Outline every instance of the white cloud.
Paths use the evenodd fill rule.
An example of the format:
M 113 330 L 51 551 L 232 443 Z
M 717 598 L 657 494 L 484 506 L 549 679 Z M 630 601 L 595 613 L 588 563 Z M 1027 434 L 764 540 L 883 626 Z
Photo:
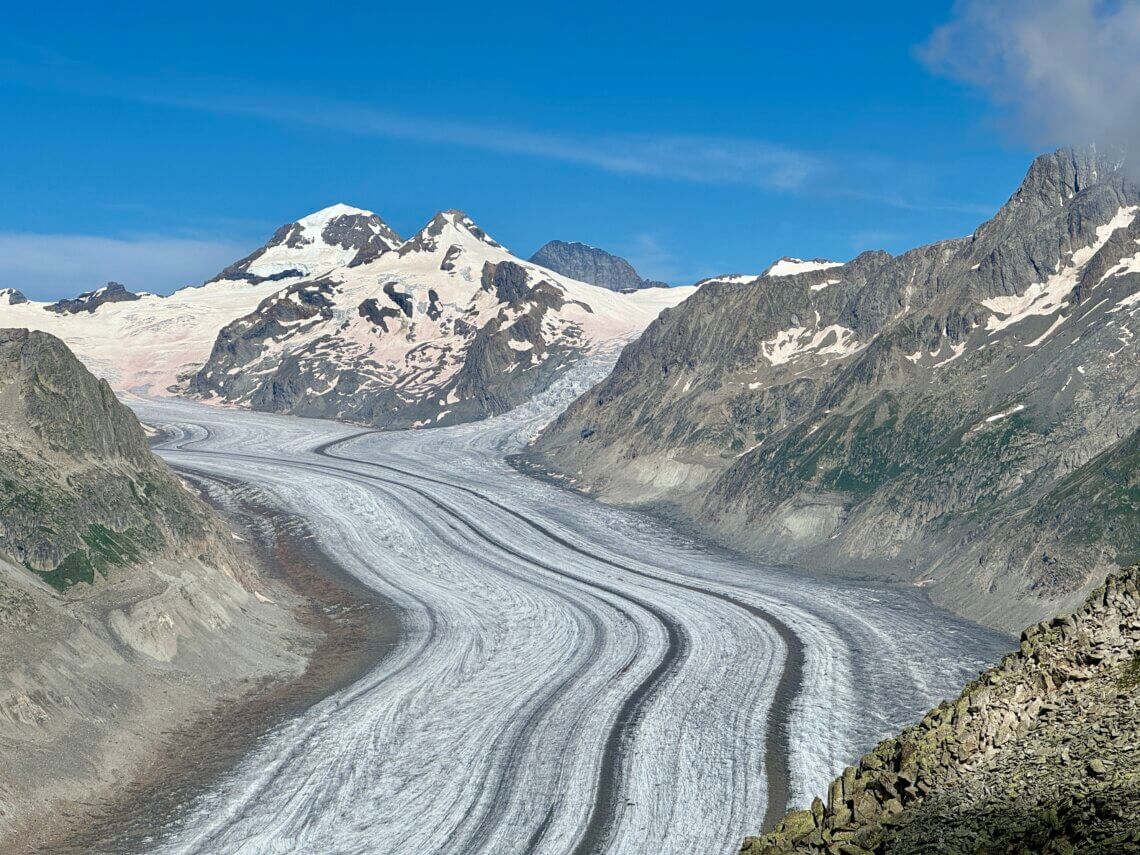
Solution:
M 951 21 L 934 32 L 926 44 L 920 48 L 920 55 L 932 70 L 981 88 L 995 103 L 1013 109 L 1021 129 L 1036 145 L 1099 141 L 1135 148 L 1140 130 L 1140 3 L 1096 0 L 958 0 Z
M 109 280 L 119 281 L 132 290 L 166 293 L 188 284 L 199 284 L 249 252 L 249 246 L 231 241 L 158 236 L 115 238 L 85 235 L 18 233 L 0 233 L 0 287 L 18 288 L 32 299 L 54 299 L 98 287 Z

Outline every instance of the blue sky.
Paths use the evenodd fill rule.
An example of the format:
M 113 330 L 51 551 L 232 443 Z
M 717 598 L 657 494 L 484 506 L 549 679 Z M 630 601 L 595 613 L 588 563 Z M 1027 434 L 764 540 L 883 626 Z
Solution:
M 264 241 L 277 226 L 338 200 L 373 210 L 407 236 L 442 208 L 461 208 L 519 255 L 528 255 L 549 239 L 581 240 L 627 256 L 644 275 L 679 283 L 722 272 L 757 272 L 780 254 L 847 259 L 865 248 L 896 250 L 970 232 L 1013 192 L 1035 150 L 978 89 L 931 72 L 917 48 L 957 13 L 951 2 L 666 5 L 660 4 L 341 4 L 229 2 L 223 5 L 19 4 L 8 9 L 0 45 L 0 105 L 4 118 L 0 181 L 0 283 L 40 297 L 72 293 L 114 278 L 136 289 L 165 291 L 204 279 Z

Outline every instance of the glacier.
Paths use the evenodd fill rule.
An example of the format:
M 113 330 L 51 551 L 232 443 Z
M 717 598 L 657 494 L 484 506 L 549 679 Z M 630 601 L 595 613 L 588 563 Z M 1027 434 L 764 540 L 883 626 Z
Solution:
M 1012 639 L 964 622 L 928 604 L 920 592 L 815 578 L 757 564 L 686 536 L 649 515 L 610 506 L 518 473 L 506 461 L 571 399 L 606 373 L 614 353 L 580 365 L 537 399 L 497 419 L 431 430 L 375 432 L 344 424 L 235 410 L 175 399 L 134 399 L 136 413 L 168 437 L 156 450 L 178 471 L 253 486 L 280 510 L 305 518 L 326 554 L 393 603 L 402 623 L 400 641 L 364 678 L 265 735 L 257 748 L 159 835 L 152 848 L 160 853 L 443 853 L 734 852 L 762 820 L 819 792 L 842 766 L 959 687 L 1014 644 Z

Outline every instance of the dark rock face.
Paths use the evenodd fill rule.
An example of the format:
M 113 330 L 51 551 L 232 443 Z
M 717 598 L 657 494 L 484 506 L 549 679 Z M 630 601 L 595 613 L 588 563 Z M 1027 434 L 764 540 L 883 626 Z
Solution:
M 568 277 L 614 291 L 626 291 L 652 287 L 667 287 L 665 283 L 643 279 L 627 260 L 603 250 L 580 243 L 570 243 L 556 240 L 548 242 L 528 260 Z
M 234 562 L 221 527 L 207 506 L 181 486 L 177 478 L 152 454 L 136 417 L 116 399 L 106 381 L 96 380 L 58 339 L 45 333 L 0 329 L 0 442 L 0 552 L 61 590 L 79 582 L 95 583 L 116 567 L 127 567 L 146 558 L 210 555 L 224 567 Z
M 233 396 L 250 394 L 261 385 L 259 378 L 232 371 L 235 366 L 244 365 L 257 358 L 267 340 L 286 337 L 300 324 L 331 320 L 333 313 L 332 295 L 336 284 L 329 280 L 320 279 L 296 283 L 265 299 L 254 312 L 227 325 L 219 333 L 208 361 L 191 379 L 188 390 L 192 394 L 209 396 L 224 388 Z M 389 307 L 381 309 L 374 299 L 360 304 L 358 311 L 362 317 L 371 317 L 371 312 L 382 324 L 386 311 L 399 315 Z
M 103 287 L 94 291 L 81 293 L 77 298 L 61 300 L 45 307 L 46 310 L 58 313 L 74 314 L 85 311 L 90 313 L 95 311 L 98 307 L 106 303 L 137 301 L 139 296 L 127 290 L 122 284 L 113 281 L 108 283 Z
M 303 264 L 266 273 L 255 273 L 250 270 L 277 246 L 301 251 L 307 248 L 337 247 L 351 254 L 346 261 L 347 266 L 356 266 L 372 261 L 400 244 L 401 240 L 398 234 L 379 217 L 374 214 L 356 211 L 340 206 L 335 206 L 327 212 L 350 211 L 331 215 L 321 221 L 318 228 L 305 225 L 310 218 L 281 226 L 266 244 L 244 258 L 227 267 L 210 281 L 231 280 L 258 283 L 269 281 L 282 281 L 325 272 Z M 323 212 L 319 212 L 312 217 L 319 217 Z
M 725 542 L 764 557 L 921 583 L 938 603 L 1007 630 L 1071 602 L 1092 579 L 1140 555 L 1140 529 L 1124 521 L 1137 513 L 1135 437 L 1140 425 L 1140 393 L 1131 370 L 1140 336 L 1139 189 L 1125 172 L 1119 155 L 1086 149 L 1061 151 L 1035 160 L 1022 185 L 998 214 L 969 237 L 936 243 L 901 255 L 867 252 L 841 267 L 739 283 L 713 282 L 661 316 L 622 355 L 609 378 L 575 403 L 540 437 L 534 452 L 547 464 L 577 477 L 604 498 L 668 500 Z
M 387 318 L 399 318 L 400 312 L 390 306 L 381 307 L 376 298 L 367 298 L 358 306 L 358 314 L 366 319 L 371 323 L 381 328 L 386 332 L 390 332 L 387 322 Z
M 23 304 L 28 302 L 26 296 L 18 290 L 7 288 L 5 289 L 0 289 L 0 303 L 11 305 Z
M 528 274 L 525 268 L 513 262 L 505 261 L 497 264 L 487 262 L 484 266 L 481 279 L 484 290 L 493 291 L 500 301 L 508 304 L 516 302 L 529 293 Z
M 1140 851 L 1140 780 L 1140 568 L 1139 564 L 1108 579 L 1075 614 L 1031 626 L 1022 634 L 1020 648 L 970 684 L 956 700 L 942 703 L 916 725 L 883 742 L 833 781 L 825 797 L 817 797 L 809 809 L 790 812 L 771 833 L 745 840 L 741 855 L 791 855 L 795 853 L 828 853 L 1125 852 Z
M 389 282 L 384 285 L 383 291 L 389 298 L 403 313 L 406 317 L 411 318 L 413 314 L 413 304 L 411 295 L 403 292 L 397 291 L 395 287 L 395 283 Z
M 508 325 L 497 319 L 477 330 L 463 364 L 455 379 L 454 388 L 459 398 L 472 401 L 481 417 L 499 415 L 528 400 L 535 394 L 545 388 L 577 358 L 580 351 L 571 340 L 559 346 L 547 346 L 542 333 L 542 323 L 548 307 L 539 299 L 529 301 L 527 312 Z M 532 290 L 540 293 L 545 283 L 541 283 Z M 510 304 L 515 305 L 521 301 L 516 297 Z M 522 363 L 521 371 L 514 370 Z

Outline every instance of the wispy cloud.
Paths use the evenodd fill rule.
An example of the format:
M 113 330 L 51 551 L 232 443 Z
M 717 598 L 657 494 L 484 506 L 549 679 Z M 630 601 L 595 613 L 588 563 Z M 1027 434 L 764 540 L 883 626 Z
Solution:
M 978 87 L 997 105 L 1012 110 L 1020 132 L 1036 144 L 1102 141 L 1139 148 L 1140 138 L 1140 3 L 1098 0 L 958 0 L 951 20 L 933 33 L 927 43 L 919 48 L 919 55 L 934 71 Z
M 251 118 L 295 126 L 308 126 L 360 136 L 405 140 L 541 158 L 592 167 L 611 173 L 649 176 L 704 183 L 747 185 L 793 191 L 823 172 L 826 163 L 818 156 L 757 140 L 689 135 L 616 134 L 593 136 L 558 135 L 490 122 L 477 124 L 395 114 L 367 106 L 295 96 L 284 99 L 262 96 L 191 97 L 137 94 L 129 96 L 132 100 L 163 106 Z
M 122 282 L 129 288 L 165 293 L 188 284 L 199 284 L 248 252 L 250 247 L 232 241 L 150 236 L 115 238 L 84 235 L 19 233 L 0 233 L 0 287 L 17 288 L 33 299 L 54 299 L 94 288 L 111 279 Z
M 308 127 L 340 134 L 470 149 L 573 164 L 613 174 L 717 185 L 746 187 L 824 198 L 852 198 L 891 208 L 985 214 L 993 210 L 991 205 L 934 198 L 923 190 L 926 165 L 848 151 L 838 154 L 806 150 L 756 138 L 662 132 L 620 133 L 556 133 L 498 121 L 491 115 L 475 121 L 460 121 L 441 115 L 409 115 L 324 97 L 248 89 L 228 81 L 197 79 L 189 81 L 116 78 L 74 59 L 26 44 L 19 46 L 26 59 L 0 61 L 0 74 L 28 85 L 212 115 L 245 118 L 288 127 Z

